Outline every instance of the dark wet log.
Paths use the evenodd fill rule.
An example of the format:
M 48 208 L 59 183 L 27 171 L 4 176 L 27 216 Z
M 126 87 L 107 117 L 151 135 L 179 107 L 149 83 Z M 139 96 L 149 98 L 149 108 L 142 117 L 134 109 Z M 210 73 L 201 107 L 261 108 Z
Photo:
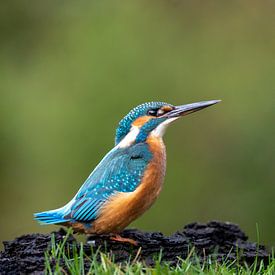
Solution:
M 238 258 L 238 262 L 250 264 L 254 262 L 256 257 L 261 261 L 267 263 L 269 259 L 269 253 L 264 246 L 249 242 L 247 237 L 243 231 L 235 224 L 212 221 L 206 224 L 193 223 L 186 226 L 181 230 L 170 236 L 166 236 L 159 232 L 144 232 L 133 229 L 124 230 L 120 236 L 133 239 L 138 242 L 139 246 L 135 247 L 127 243 L 120 243 L 115 241 L 111 241 L 108 236 L 98 236 L 88 239 L 88 241 L 83 247 L 86 255 L 91 255 L 91 244 L 94 251 L 100 247 L 102 251 L 110 253 L 114 258 L 116 262 L 123 262 L 136 258 L 136 260 L 142 261 L 147 265 L 153 266 L 157 255 L 162 251 L 162 261 L 169 262 L 173 265 L 177 264 L 179 258 L 186 259 L 189 254 L 192 247 L 198 258 L 203 261 L 210 256 L 220 261 L 227 259 L 227 261 L 234 261 Z M 11 274 L 34 273 L 32 272 L 42 273 L 44 269 L 44 254 L 50 246 L 51 240 L 51 234 L 30 234 L 19 237 L 12 241 L 4 242 L 4 251 L 0 253 L 0 274 Z M 56 242 L 61 242 L 66 234 L 66 230 L 60 229 L 60 231 L 54 232 Z M 79 244 L 71 235 L 66 242 L 70 250 L 74 244 L 79 248 Z M 88 268 L 89 262 L 86 263 Z

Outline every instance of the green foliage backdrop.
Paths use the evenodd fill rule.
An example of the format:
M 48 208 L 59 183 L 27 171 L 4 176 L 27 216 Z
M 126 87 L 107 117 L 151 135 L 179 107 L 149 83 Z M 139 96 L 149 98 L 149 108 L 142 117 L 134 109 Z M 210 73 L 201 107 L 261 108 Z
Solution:
M 2 1 L 0 11 L 1 38 L 0 51 L 0 116 L 1 120 L 0 137 L 0 240 L 9 239 L 23 233 L 54 230 L 55 226 L 41 227 L 32 220 L 32 213 L 62 206 L 73 196 L 93 168 L 114 144 L 114 132 L 118 122 L 132 107 L 145 101 L 161 100 L 176 104 L 182 104 L 201 100 L 222 99 L 220 104 L 182 119 L 169 128 L 165 137 L 168 157 L 167 175 L 163 192 L 154 207 L 132 225 L 147 230 L 159 230 L 170 234 L 188 222 L 218 219 L 239 223 L 252 239 L 256 239 L 256 222 L 259 226 L 261 241 L 271 244 L 275 242 L 275 184 L 274 179 L 275 157 L 274 147 L 275 91 L 275 5 L 274 1 L 159 1 L 18 1 Z

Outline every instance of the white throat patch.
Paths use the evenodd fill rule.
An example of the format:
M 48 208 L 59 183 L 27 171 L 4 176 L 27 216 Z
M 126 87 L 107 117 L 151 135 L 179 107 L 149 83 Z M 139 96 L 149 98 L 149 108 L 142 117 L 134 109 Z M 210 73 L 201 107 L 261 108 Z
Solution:
M 175 118 L 171 118 L 167 119 L 156 127 L 151 133 L 150 135 L 151 135 L 158 138 L 162 138 L 166 130 L 168 125 L 172 122 L 178 119 L 180 117 L 173 117 Z
M 116 147 L 119 148 L 126 148 L 130 146 L 135 143 L 136 138 L 138 135 L 140 131 L 140 127 L 136 126 L 132 126 L 132 127 L 128 134 L 120 141 Z M 161 138 L 162 138 L 166 130 L 168 125 L 172 122 L 178 119 L 180 117 L 174 117 L 176 118 L 171 118 L 166 120 L 159 125 L 152 131 L 150 135 L 154 137 Z

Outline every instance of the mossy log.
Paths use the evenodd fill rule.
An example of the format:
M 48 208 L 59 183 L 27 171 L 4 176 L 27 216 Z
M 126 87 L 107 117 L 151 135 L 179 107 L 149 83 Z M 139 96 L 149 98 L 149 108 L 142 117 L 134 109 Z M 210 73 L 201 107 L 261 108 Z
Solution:
M 186 225 L 183 229 L 178 231 L 170 236 L 166 236 L 159 232 L 144 232 L 134 229 L 126 229 L 121 234 L 122 237 L 134 239 L 139 243 L 137 247 L 127 243 L 122 243 L 110 240 L 109 236 L 95 236 L 88 238 L 87 242 L 83 245 L 84 252 L 88 257 L 92 252 L 91 246 L 93 246 L 93 251 L 100 250 L 109 254 L 114 258 L 115 262 L 124 262 L 133 259 L 140 261 L 149 266 L 154 266 L 155 261 L 161 250 L 161 261 L 168 262 L 172 265 L 176 265 L 180 259 L 185 259 L 189 256 L 192 248 L 193 253 L 191 256 L 196 255 L 196 259 L 203 261 L 209 257 L 211 257 L 219 261 L 234 261 L 238 260 L 238 263 L 252 264 L 257 256 L 258 262 L 262 261 L 267 264 L 270 254 L 264 246 L 249 241 L 245 233 L 236 224 L 212 221 L 206 224 L 193 223 Z M 45 252 L 50 248 L 51 242 L 51 234 L 43 234 L 35 233 L 21 236 L 11 241 L 3 241 L 4 249 L 0 254 L 0 274 L 43 273 Z M 66 231 L 61 229 L 54 233 L 56 242 L 61 242 L 66 235 Z M 66 240 L 70 251 L 73 245 L 79 248 L 80 244 L 72 235 Z M 89 260 L 85 258 L 85 265 L 88 269 L 89 264 Z M 53 259 L 52 265 L 54 265 Z

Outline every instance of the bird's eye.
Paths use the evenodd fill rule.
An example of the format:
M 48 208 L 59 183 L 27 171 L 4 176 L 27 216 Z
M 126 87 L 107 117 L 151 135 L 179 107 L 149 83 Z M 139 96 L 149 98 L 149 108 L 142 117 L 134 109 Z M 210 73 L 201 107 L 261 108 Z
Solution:
M 159 109 L 151 109 L 149 110 L 148 110 L 147 114 L 151 116 L 157 116 L 158 110 Z

